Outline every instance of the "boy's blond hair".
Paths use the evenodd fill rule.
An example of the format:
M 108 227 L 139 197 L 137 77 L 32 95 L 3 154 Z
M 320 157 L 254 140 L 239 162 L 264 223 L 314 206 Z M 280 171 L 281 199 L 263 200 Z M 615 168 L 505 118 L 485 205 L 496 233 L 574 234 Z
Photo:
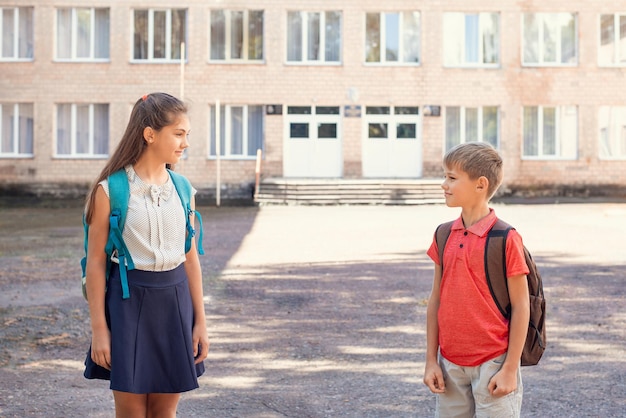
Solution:
M 445 155 L 443 161 L 444 166 L 450 168 L 455 167 L 467 173 L 471 180 L 475 180 L 483 176 L 487 178 L 489 182 L 487 193 L 489 199 L 493 196 L 503 180 L 503 163 L 501 158 L 497 151 L 489 143 L 475 142 L 469 142 L 457 145 L 448 151 Z

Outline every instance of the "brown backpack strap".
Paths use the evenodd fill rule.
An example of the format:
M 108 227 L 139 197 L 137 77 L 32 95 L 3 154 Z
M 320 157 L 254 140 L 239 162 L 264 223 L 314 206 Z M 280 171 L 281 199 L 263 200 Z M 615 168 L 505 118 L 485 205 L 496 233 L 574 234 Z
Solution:
M 502 220 L 498 219 L 490 231 L 489 231 L 485 247 L 484 262 L 486 276 L 488 285 L 493 298 L 499 310 L 505 318 L 510 318 L 511 310 L 510 300 L 508 290 L 508 284 L 506 268 L 506 239 L 509 232 L 513 227 Z
M 442 224 L 437 227 L 435 234 L 438 250 L 440 265 L 443 272 L 443 258 L 445 246 L 451 231 L 452 226 L 455 221 L 451 221 Z

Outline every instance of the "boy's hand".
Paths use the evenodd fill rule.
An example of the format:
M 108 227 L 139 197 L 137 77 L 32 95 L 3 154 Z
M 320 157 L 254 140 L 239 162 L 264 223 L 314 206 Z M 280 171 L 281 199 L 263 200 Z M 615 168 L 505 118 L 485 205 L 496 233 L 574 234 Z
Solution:
M 433 393 L 445 393 L 445 383 L 443 377 L 442 369 L 437 362 L 426 362 L 424 377 L 423 381 L 429 388 Z
M 495 397 L 501 397 L 509 394 L 517 389 L 517 370 L 508 371 L 501 369 L 491 378 L 488 385 L 488 389 L 491 395 Z

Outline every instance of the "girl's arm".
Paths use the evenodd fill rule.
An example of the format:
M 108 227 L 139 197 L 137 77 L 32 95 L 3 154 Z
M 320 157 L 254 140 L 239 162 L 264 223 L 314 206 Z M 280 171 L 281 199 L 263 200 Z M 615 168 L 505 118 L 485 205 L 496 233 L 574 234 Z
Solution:
M 108 239 L 109 227 L 110 206 L 109 199 L 101 186 L 97 186 L 93 216 L 89 226 L 87 259 L 86 268 L 86 287 L 88 299 L 92 333 L 91 355 L 93 362 L 110 370 L 110 333 L 105 318 L 106 260 L 105 247 Z
M 190 249 L 186 256 L 186 260 L 184 265 L 188 279 L 194 314 L 193 338 L 194 356 L 196 360 L 196 364 L 201 362 L 207 357 L 209 349 L 209 342 L 205 315 L 203 291 L 203 284 L 201 267 L 194 238 L 192 240 Z M 191 206 L 195 211 L 195 200 L 192 196 Z M 193 216 L 191 220 L 193 228 L 195 228 Z

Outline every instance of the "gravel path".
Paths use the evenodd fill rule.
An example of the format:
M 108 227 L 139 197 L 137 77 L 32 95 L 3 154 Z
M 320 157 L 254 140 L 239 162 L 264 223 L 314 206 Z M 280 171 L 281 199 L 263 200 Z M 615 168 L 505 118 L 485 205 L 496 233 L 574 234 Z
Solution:
M 421 382 L 425 344 L 425 305 L 431 285 L 432 265 L 425 253 L 437 224 L 456 217 L 459 211 L 438 205 L 414 207 L 321 207 L 201 208 L 205 225 L 206 256 L 202 257 L 211 349 L 200 389 L 184 395 L 179 408 L 179 417 L 432 417 L 435 400 Z M 498 215 L 517 227 L 541 268 L 548 304 L 549 349 L 539 366 L 524 368 L 524 417 L 626 417 L 626 257 L 622 239 L 626 234 L 626 203 L 587 204 L 494 205 Z M 107 383 L 82 378 L 82 362 L 89 340 L 88 311 L 80 293 L 78 261 L 82 255 L 81 209 L 1 209 L 0 214 L 0 417 L 113 417 L 113 404 Z

